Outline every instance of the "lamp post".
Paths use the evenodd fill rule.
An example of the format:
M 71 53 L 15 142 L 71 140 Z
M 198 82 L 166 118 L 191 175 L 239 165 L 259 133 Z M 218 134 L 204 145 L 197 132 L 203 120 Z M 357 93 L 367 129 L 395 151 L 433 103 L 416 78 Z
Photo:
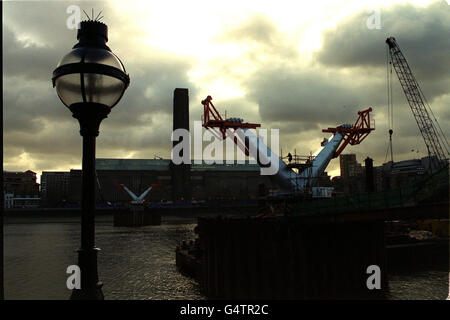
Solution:
M 98 279 L 97 264 L 97 254 L 99 250 L 95 245 L 95 144 L 101 122 L 110 113 L 111 109 L 119 102 L 130 82 L 129 77 L 122 62 L 110 49 L 106 44 L 108 40 L 107 33 L 107 26 L 103 23 L 93 20 L 81 21 L 77 36 L 78 42 L 68 54 L 64 56 L 53 73 L 52 82 L 60 99 L 70 110 L 79 122 L 80 128 L 80 134 L 83 138 L 82 172 L 81 231 L 81 247 L 78 251 L 78 265 L 81 271 L 81 288 L 72 290 L 71 299 L 103 299 L 102 284 Z

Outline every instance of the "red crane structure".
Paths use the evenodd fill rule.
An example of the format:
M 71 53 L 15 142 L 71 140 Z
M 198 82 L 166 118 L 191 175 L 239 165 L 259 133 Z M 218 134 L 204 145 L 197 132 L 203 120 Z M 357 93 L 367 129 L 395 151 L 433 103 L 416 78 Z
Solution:
M 369 108 L 358 112 L 358 118 L 353 126 L 345 125 L 340 126 L 335 128 L 331 128 L 323 129 L 322 132 L 327 132 L 335 134 L 340 133 L 343 137 L 343 141 L 334 154 L 334 158 L 338 157 L 348 144 L 352 145 L 356 145 L 361 143 L 369 134 L 373 130 L 375 130 L 375 124 L 371 122 L 370 115 L 372 108 Z
M 213 97 L 209 96 L 201 102 L 204 107 L 203 121 L 202 126 L 211 131 L 215 137 L 221 139 L 232 138 L 236 145 L 244 152 L 246 156 L 251 156 L 263 165 L 275 163 L 278 169 L 275 173 L 271 173 L 273 178 L 283 192 L 305 192 L 308 184 L 312 184 L 323 172 L 333 158 L 337 157 L 348 144 L 353 145 L 361 143 L 371 131 L 375 129 L 370 118 L 371 108 L 358 112 L 358 119 L 354 125 L 346 124 L 333 128 L 324 129 L 323 132 L 329 132 L 334 133 L 330 139 L 326 139 L 321 144 L 321 148 L 310 162 L 307 168 L 298 174 L 280 158 L 259 138 L 253 134 L 248 130 L 258 128 L 261 124 L 243 122 L 243 120 L 238 118 L 233 118 L 223 119 L 211 101 Z
M 204 111 L 202 119 L 203 121 L 202 126 L 213 133 L 217 138 L 226 139 L 227 136 L 232 137 L 234 141 L 238 146 L 245 154 L 247 156 L 249 156 L 249 151 L 248 146 L 240 142 L 234 134 L 228 129 L 256 129 L 262 125 L 254 123 L 243 122 L 243 119 L 235 118 L 223 119 L 219 112 L 217 110 L 212 102 L 212 98 L 209 94 L 205 99 L 201 101 L 204 108 Z M 220 131 L 220 134 L 214 131 L 214 128 Z
M 245 129 L 255 129 L 261 126 L 260 124 L 252 123 L 243 123 L 241 119 L 237 118 L 223 119 L 219 112 L 217 110 L 212 102 L 212 97 L 208 95 L 205 99 L 201 102 L 204 107 L 203 122 L 202 126 L 206 128 L 218 128 L 222 134 L 222 138 L 225 139 L 226 137 L 226 129 Z

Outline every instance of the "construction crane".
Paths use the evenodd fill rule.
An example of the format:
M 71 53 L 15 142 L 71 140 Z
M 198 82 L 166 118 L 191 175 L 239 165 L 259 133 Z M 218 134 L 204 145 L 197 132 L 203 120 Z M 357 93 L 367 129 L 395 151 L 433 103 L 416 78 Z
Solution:
M 394 68 L 405 95 L 424 140 L 426 146 L 428 150 L 429 157 L 437 160 L 438 167 L 445 164 L 444 160 L 448 159 L 449 151 L 448 143 L 444 134 L 432 112 L 422 91 L 409 66 L 405 57 L 399 47 L 394 37 L 390 37 L 385 40 L 388 46 L 390 63 Z M 390 129 L 390 134 L 392 137 L 392 129 Z M 434 121 L 429 115 L 433 115 Z M 442 140 L 438 133 L 438 132 L 442 135 Z M 391 94 L 389 90 L 388 95 Z M 391 152 L 392 154 L 392 145 Z
M 202 102 L 204 109 L 203 121 L 202 126 L 211 131 L 218 138 L 224 139 L 229 136 L 240 149 L 244 152 L 246 156 L 250 156 L 257 160 L 258 164 L 266 164 L 278 161 L 278 172 L 272 176 L 274 181 L 280 188 L 283 193 L 302 193 L 306 192 L 306 183 L 311 183 L 323 173 L 330 161 L 341 153 L 347 145 L 356 145 L 362 142 L 371 131 L 375 129 L 374 123 L 370 118 L 372 107 L 358 112 L 358 118 L 354 125 L 346 124 L 333 128 L 328 128 L 321 131 L 332 133 L 331 139 L 325 139 L 321 144 L 321 148 L 315 153 L 311 164 L 308 169 L 298 174 L 271 150 L 264 143 L 261 138 L 257 138 L 249 129 L 254 129 L 261 126 L 260 124 L 248 123 L 239 118 L 233 118 L 223 119 L 220 115 L 215 107 L 212 103 L 212 97 L 210 95 Z

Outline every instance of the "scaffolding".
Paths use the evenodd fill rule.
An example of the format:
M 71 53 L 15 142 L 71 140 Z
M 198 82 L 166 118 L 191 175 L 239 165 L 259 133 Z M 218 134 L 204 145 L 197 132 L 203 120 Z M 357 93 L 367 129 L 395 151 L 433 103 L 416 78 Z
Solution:
M 311 193 L 312 183 L 312 167 L 315 156 L 310 155 L 306 156 L 296 154 L 296 151 L 294 151 L 294 155 L 289 156 L 290 153 L 282 158 L 283 161 L 287 161 L 286 165 L 287 169 L 291 170 L 290 179 L 292 183 L 292 190 L 290 190 L 293 194 L 300 193 L 306 191 L 306 193 Z M 308 173 L 304 177 L 299 175 L 304 172 Z

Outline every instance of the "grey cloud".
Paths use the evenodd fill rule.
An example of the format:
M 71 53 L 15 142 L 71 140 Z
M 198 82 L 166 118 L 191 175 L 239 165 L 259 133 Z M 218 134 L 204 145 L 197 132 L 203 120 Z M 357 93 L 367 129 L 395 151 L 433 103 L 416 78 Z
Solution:
M 441 56 L 450 50 L 447 38 L 449 22 L 442 17 L 449 12 L 437 3 L 422 9 L 407 5 L 381 9 L 383 30 L 368 30 L 365 25 L 368 14 L 364 12 L 345 19 L 334 29 L 324 34 L 324 46 L 317 54 L 317 63 L 304 69 L 292 68 L 298 60 L 296 45 L 280 32 L 269 18 L 258 15 L 251 17 L 242 25 L 228 31 L 215 41 L 249 43 L 252 49 L 240 64 L 250 63 L 258 70 L 240 81 L 246 93 L 244 97 L 217 102 L 219 108 L 226 108 L 229 115 L 241 117 L 250 122 L 261 122 L 264 128 L 280 128 L 283 151 L 297 149 L 298 154 L 308 154 L 311 142 L 320 141 L 325 134 L 321 133 L 322 128 L 355 121 L 357 110 L 373 104 L 375 114 L 384 115 L 386 110 L 385 38 L 389 35 L 396 36 L 437 116 L 444 120 L 450 119 L 448 107 L 448 75 L 444 72 L 450 64 Z M 5 2 L 4 7 L 4 108 L 5 161 L 8 165 L 25 151 L 33 160 L 37 169 L 48 170 L 81 162 L 81 143 L 77 122 L 59 100 L 50 82 L 51 72 L 59 60 L 76 42 L 75 31 L 65 28 L 67 2 Z M 189 82 L 187 74 L 193 63 L 190 59 L 169 54 L 150 48 L 144 53 L 134 46 L 136 33 L 128 26 L 121 30 L 121 17 L 104 2 L 96 2 L 92 5 L 80 1 L 82 7 L 97 8 L 99 4 L 108 11 L 111 47 L 123 61 L 131 78 L 131 83 L 122 100 L 103 122 L 97 148 L 97 157 L 115 157 L 119 154 L 132 154 L 136 158 L 169 156 L 173 91 L 175 87 L 190 87 L 191 107 L 191 120 L 199 120 L 198 86 Z M 410 146 L 424 144 L 398 83 L 395 92 L 395 152 L 399 158 L 410 156 Z M 387 124 L 377 122 L 377 129 L 359 146 L 349 148 L 345 152 L 356 152 L 360 161 L 369 155 L 379 163 L 384 160 L 387 144 Z M 239 77 L 234 64 L 222 60 L 222 68 L 214 71 L 234 79 Z M 18 41 L 25 35 L 36 40 L 37 44 Z M 246 110 L 247 101 L 260 107 L 258 111 Z M 267 55 L 265 60 L 254 59 L 260 50 Z M 448 122 L 441 123 L 445 132 L 449 131 Z M 336 167 L 335 161 L 329 170 Z
M 66 9 L 69 4 L 78 4 L 83 8 L 94 6 L 96 13 L 99 5 L 110 13 L 108 21 L 114 21 L 115 12 L 110 9 L 107 2 L 9 2 L 4 4 L 4 35 L 3 39 L 4 85 L 4 158 L 8 168 L 20 169 L 49 170 L 56 167 L 62 167 L 81 162 L 81 140 L 78 123 L 60 101 L 51 85 L 51 73 L 62 56 L 69 51 L 76 42 L 76 30 L 70 30 L 65 27 Z M 98 156 L 105 155 L 112 157 L 133 153 L 140 155 L 162 154 L 165 149 L 170 151 L 170 138 L 173 91 L 175 87 L 187 87 L 191 89 L 191 96 L 195 95 L 197 87 L 188 81 L 187 73 L 192 65 L 188 59 L 150 48 L 144 53 L 135 47 L 134 39 L 131 35 L 110 40 L 110 46 L 123 61 L 131 78 L 131 84 L 121 101 L 102 123 L 100 135 L 98 139 Z M 21 154 L 28 154 L 36 168 L 18 168 L 16 161 Z M 121 25 L 107 23 L 111 34 L 121 34 L 113 30 Z
M 130 86 L 119 103 L 112 111 L 108 119 L 104 125 L 105 127 L 114 126 L 114 128 L 128 130 L 132 129 L 139 130 L 144 130 L 157 122 L 159 117 L 165 114 L 172 114 L 173 102 L 173 92 L 176 87 L 191 87 L 190 94 L 195 94 L 195 86 L 189 82 L 187 78 L 188 64 L 175 60 L 169 60 L 163 61 L 156 59 L 152 62 L 129 66 L 128 70 L 131 80 Z M 138 69 L 142 74 L 133 73 Z
M 27 78 L 27 80 L 38 80 L 45 81 L 50 84 L 51 82 L 52 72 L 61 57 L 58 54 L 57 50 L 50 46 L 39 46 L 35 44 L 17 40 L 16 34 L 6 25 L 3 32 L 3 45 L 4 49 L 3 54 L 4 76 L 23 76 Z
M 265 127 L 270 128 L 275 128 L 273 129 L 279 128 L 283 136 L 292 135 L 297 135 L 301 132 L 306 133 L 306 132 L 314 134 L 315 133 L 320 132 L 321 129 L 319 123 L 308 122 L 300 124 L 295 121 L 265 121 Z
M 85 10 L 90 14 L 92 7 L 97 14 L 101 9 L 105 17 L 102 21 L 114 21 L 114 12 L 111 7 L 111 3 L 107 1 L 59 1 L 6 1 L 3 5 L 4 9 L 4 25 L 10 26 L 14 32 L 20 35 L 42 44 L 49 44 L 63 48 L 68 48 L 75 43 L 76 37 L 74 37 L 76 30 L 67 29 L 66 22 L 70 15 L 66 11 L 69 6 L 76 5 Z M 82 12 L 81 19 L 83 20 L 87 18 Z
M 71 121 L 67 116 L 68 110 L 59 101 L 55 92 L 51 87 L 50 81 L 45 82 L 41 81 L 31 80 L 27 81 L 25 77 L 5 77 L 4 84 L 4 128 L 5 134 L 17 131 L 37 134 L 44 129 L 44 121 L 53 122 L 60 122 Z
M 259 122 L 259 116 L 258 111 L 254 109 L 252 104 L 250 104 L 245 97 L 238 97 L 236 98 L 223 99 L 216 101 L 215 99 L 212 101 L 220 114 L 225 118 L 225 112 L 227 118 L 231 117 L 235 117 L 242 118 L 244 122 L 255 123 Z M 197 120 L 201 119 L 198 115 Z
M 374 114 L 380 119 L 386 119 L 387 92 L 386 87 L 386 37 L 390 35 L 396 36 L 441 125 L 444 132 L 448 132 L 448 114 L 444 97 L 448 92 L 449 77 L 445 71 L 449 65 L 448 54 L 450 48 L 448 40 L 449 28 L 447 4 L 437 2 L 425 8 L 419 8 L 409 5 L 395 6 L 381 10 L 383 30 L 370 30 L 365 26 L 368 14 L 364 11 L 345 19 L 333 29 L 324 33 L 322 50 L 315 53 L 316 63 L 303 69 L 293 68 L 295 60 L 285 60 L 285 64 L 262 63 L 258 66 L 258 70 L 243 82 L 249 99 L 258 103 L 262 121 L 273 126 L 280 126 L 282 143 L 286 148 L 297 148 L 298 153 L 307 153 L 310 142 L 324 135 L 319 131 L 325 127 L 355 122 L 357 110 L 370 106 L 374 107 Z M 424 143 L 397 79 L 394 73 L 394 124 L 395 139 L 394 150 L 398 159 L 412 158 L 411 149 L 426 150 Z M 360 145 L 346 149 L 346 152 L 353 152 L 363 159 L 368 155 L 375 158 L 378 163 L 384 162 L 387 145 L 387 124 L 379 121 L 376 130 Z
M 348 114 L 353 120 L 353 115 L 358 111 L 358 107 L 363 101 L 352 88 L 316 72 L 308 71 L 304 72 L 291 70 L 286 68 L 273 68 L 268 67 L 254 74 L 246 83 L 249 98 L 258 102 L 261 118 L 265 121 L 295 121 L 299 123 L 299 127 L 311 128 L 311 123 L 336 122 L 340 123 L 348 121 Z
M 344 81 L 329 82 L 326 77 L 319 76 L 306 73 L 290 74 L 285 70 L 272 70 L 271 72 L 261 73 L 255 76 L 251 82 L 252 86 L 248 88 L 252 99 L 258 100 L 261 117 L 267 127 L 280 128 L 280 144 L 285 152 L 292 151 L 296 148 L 298 154 L 306 155 L 319 148 L 319 140 L 330 135 L 320 131 L 324 128 L 334 127 L 342 123 L 354 123 L 357 117 L 357 111 L 368 105 L 372 94 L 362 93 L 356 86 L 355 90 Z M 394 114 L 394 149 L 395 155 L 398 160 L 422 156 L 426 156 L 424 143 L 408 104 L 404 100 L 402 103 L 396 102 Z M 345 153 L 356 153 L 360 162 L 369 155 L 379 164 L 384 162 L 388 140 L 388 124 L 380 119 L 386 119 L 386 108 L 383 104 L 374 106 L 373 114 L 377 120 L 376 125 L 376 130 L 369 135 L 363 143 L 357 146 L 350 146 L 346 148 Z M 435 105 L 435 110 L 443 110 L 444 100 L 440 105 Z M 335 163 L 330 165 L 329 171 L 336 169 L 339 165 Z M 441 122 L 444 132 L 448 132 L 449 126 Z M 411 153 L 410 149 L 421 150 L 419 155 Z M 374 86 L 371 90 L 378 90 L 378 86 Z M 266 79 L 259 82 L 255 79 Z M 383 95 L 384 91 L 380 91 L 379 95 Z
M 102 148 L 109 149 L 127 151 L 129 152 L 144 149 L 161 148 L 166 147 L 168 150 L 171 145 L 170 137 L 172 130 L 171 125 L 167 125 L 167 123 L 172 123 L 170 117 L 164 116 L 160 116 L 164 118 L 157 121 L 153 118 L 152 121 L 152 125 L 145 128 L 130 130 L 125 129 L 119 132 L 112 126 L 105 126 L 102 130 L 97 142 L 102 145 Z
M 385 41 L 388 36 L 394 36 L 409 62 L 418 78 L 426 81 L 442 79 L 449 75 L 442 71 L 450 69 L 450 61 L 447 56 L 450 51 L 450 43 L 447 38 L 450 32 L 449 7 L 445 1 L 439 0 L 424 8 L 414 6 L 410 4 L 403 4 L 380 9 L 381 19 L 381 29 L 370 29 L 365 25 L 370 14 L 364 11 L 359 12 L 344 20 L 334 28 L 325 32 L 323 36 L 323 46 L 317 54 L 317 60 L 324 65 L 339 67 L 386 67 L 386 46 Z
M 257 14 L 252 16 L 244 23 L 236 28 L 234 28 L 225 33 L 222 38 L 232 40 L 248 40 L 266 44 L 273 45 L 279 36 L 276 26 L 271 19 L 263 15 Z
M 255 44 L 260 47 L 258 51 L 268 53 L 286 58 L 295 58 L 297 55 L 297 50 L 285 35 L 279 31 L 275 23 L 268 17 L 261 14 L 254 14 L 243 23 L 237 27 L 225 31 L 220 37 L 216 38 L 216 41 L 221 42 L 237 42 L 249 44 Z M 259 54 L 253 50 L 250 54 L 256 58 Z

